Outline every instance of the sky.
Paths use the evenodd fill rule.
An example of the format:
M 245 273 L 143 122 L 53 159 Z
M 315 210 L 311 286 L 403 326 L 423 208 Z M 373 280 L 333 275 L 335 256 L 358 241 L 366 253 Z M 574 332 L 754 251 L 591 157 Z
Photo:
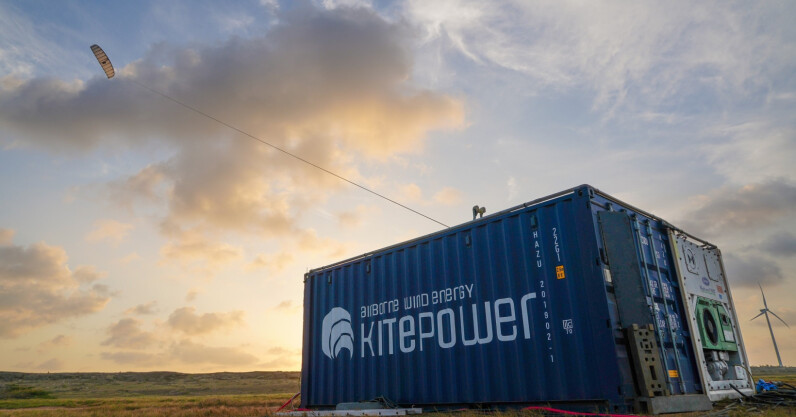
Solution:
M 587 182 L 721 247 L 751 364 L 777 364 L 765 320 L 749 321 L 762 308 L 761 283 L 770 308 L 796 328 L 796 47 L 795 2 L 744 2 L 412 1 L 127 1 L 0 1 L 0 370 L 35 372 L 164 370 L 194 372 L 300 369 L 303 274 L 314 268 L 441 229 L 434 223 L 287 156 L 147 90 L 159 90 L 214 117 L 452 226 L 469 220 L 475 203 L 494 212 Z M 796 367 L 796 332 L 773 322 L 783 362 Z M 105 77 L 88 46 L 102 45 L 118 72 L 112 80 Z

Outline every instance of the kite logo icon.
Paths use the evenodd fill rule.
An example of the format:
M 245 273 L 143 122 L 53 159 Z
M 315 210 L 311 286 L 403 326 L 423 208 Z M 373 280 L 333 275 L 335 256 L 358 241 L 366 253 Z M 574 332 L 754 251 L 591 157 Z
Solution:
M 697 265 L 696 261 L 696 257 L 694 253 L 690 248 L 685 248 L 685 261 L 687 269 L 692 273 L 698 273 Z
M 350 313 L 344 309 L 339 307 L 334 307 L 324 318 L 322 324 L 322 350 L 325 355 L 331 359 L 336 358 L 342 349 L 348 349 L 350 358 L 353 358 L 354 343 L 352 326 Z

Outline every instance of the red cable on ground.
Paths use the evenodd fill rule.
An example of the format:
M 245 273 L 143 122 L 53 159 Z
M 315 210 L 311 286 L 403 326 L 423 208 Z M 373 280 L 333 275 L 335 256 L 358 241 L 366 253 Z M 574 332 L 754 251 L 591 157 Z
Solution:
M 285 408 L 287 406 L 300 395 L 300 391 L 293 396 L 286 402 L 280 407 L 274 412 L 278 412 Z
M 558 409 L 547 407 L 533 406 L 524 408 L 524 410 L 540 410 L 567 415 L 584 416 L 591 416 L 614 417 L 639 417 L 634 415 L 618 414 L 598 413 L 576 412 Z

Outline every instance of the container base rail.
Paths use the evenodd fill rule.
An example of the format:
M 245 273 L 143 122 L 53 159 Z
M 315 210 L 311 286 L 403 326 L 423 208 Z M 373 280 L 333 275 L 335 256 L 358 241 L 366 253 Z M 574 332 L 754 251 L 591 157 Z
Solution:
M 301 408 L 327 411 L 342 403 L 356 403 L 383 396 L 401 407 L 420 407 L 427 411 L 457 407 L 495 409 L 549 404 L 562 410 L 652 414 L 710 411 L 713 402 L 753 394 L 754 386 L 720 250 L 713 244 L 692 235 L 662 219 L 588 185 L 582 185 L 443 230 L 309 271 L 304 277 L 304 316 L 301 391 Z

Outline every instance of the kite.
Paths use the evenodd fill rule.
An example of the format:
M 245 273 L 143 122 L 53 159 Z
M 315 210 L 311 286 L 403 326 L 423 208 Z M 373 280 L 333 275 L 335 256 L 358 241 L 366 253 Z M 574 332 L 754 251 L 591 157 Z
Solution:
M 114 68 L 106 54 L 101 47 L 95 44 L 91 45 L 91 49 L 102 68 L 107 76 L 108 79 L 112 78 L 115 74 Z

